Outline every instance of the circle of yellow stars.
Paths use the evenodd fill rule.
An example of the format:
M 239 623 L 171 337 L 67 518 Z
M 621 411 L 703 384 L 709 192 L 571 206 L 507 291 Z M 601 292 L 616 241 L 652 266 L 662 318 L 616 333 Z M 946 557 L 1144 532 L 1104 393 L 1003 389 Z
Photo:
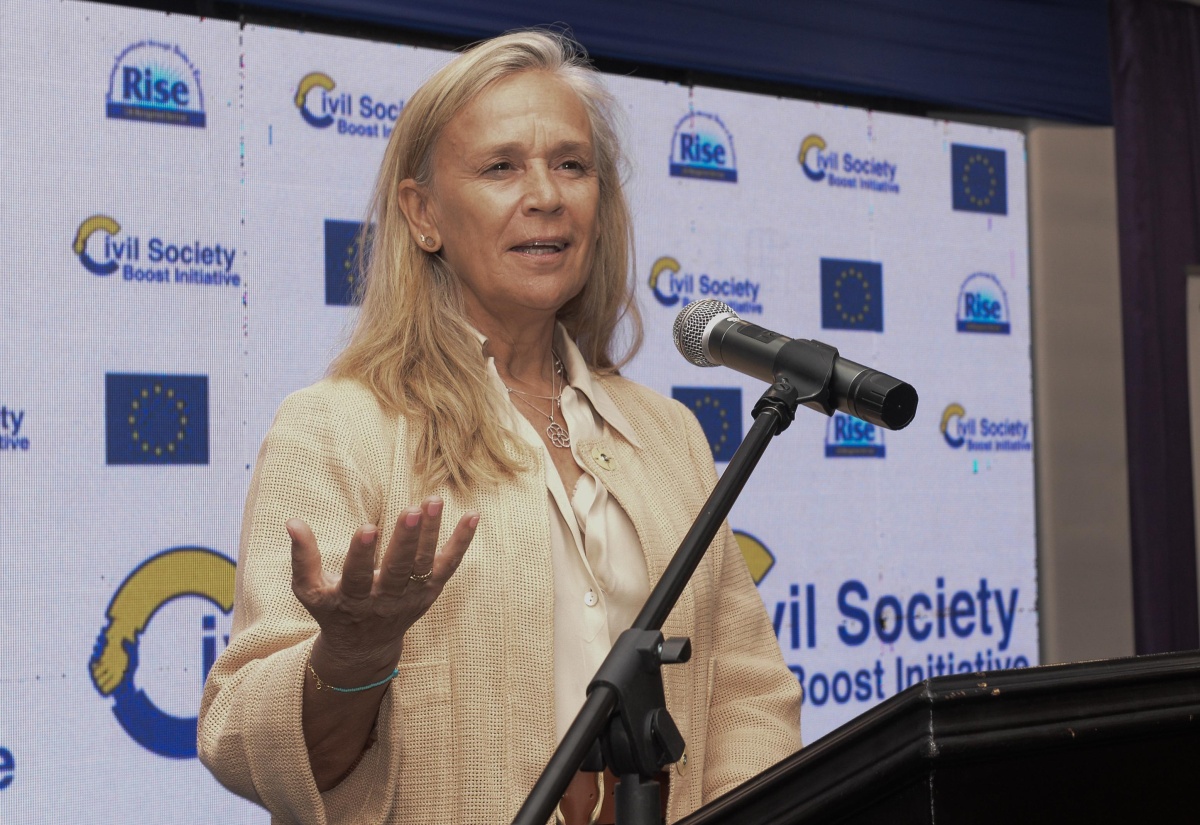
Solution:
M 835 310 L 839 313 L 843 321 L 852 324 L 862 323 L 870 312 L 872 296 L 864 273 L 858 269 L 851 267 L 840 272 L 835 280 L 832 296 L 835 302 Z M 847 280 L 852 278 L 857 279 L 862 290 L 863 298 L 859 313 L 849 312 L 845 309 L 841 300 L 841 291 Z
M 715 454 L 724 446 L 728 439 L 728 432 L 730 428 L 730 424 L 727 418 L 727 411 L 711 396 L 705 396 L 694 401 L 694 406 L 698 412 L 706 407 L 711 407 L 715 408 L 721 420 L 721 431 L 719 439 L 714 443 L 710 443 L 710 447 Z
M 976 153 L 969 158 L 964 165 L 962 177 L 964 191 L 973 206 L 984 206 L 988 205 L 997 192 L 998 181 L 995 167 L 987 157 L 981 153 Z M 970 181 L 971 173 L 977 164 L 984 168 L 988 177 L 988 192 L 986 196 L 978 196 L 973 192 Z
M 150 403 L 151 389 L 143 388 L 138 396 L 131 401 L 131 412 L 128 417 L 133 441 L 139 443 L 142 451 L 146 453 L 153 452 L 156 457 L 161 457 L 164 452 L 173 453 L 176 448 L 176 444 L 184 440 L 188 418 L 184 413 L 185 405 L 183 401 L 175 398 L 175 391 L 169 388 L 165 389 L 157 382 L 152 390 L 156 401 L 165 400 L 169 408 L 174 409 L 178 416 L 179 429 L 174 440 L 164 444 L 152 444 L 141 435 L 137 429 L 137 414 Z
M 350 294 L 353 296 L 356 282 L 356 276 L 359 259 L 359 247 L 360 239 L 357 233 L 347 249 L 343 264 L 346 280 Z

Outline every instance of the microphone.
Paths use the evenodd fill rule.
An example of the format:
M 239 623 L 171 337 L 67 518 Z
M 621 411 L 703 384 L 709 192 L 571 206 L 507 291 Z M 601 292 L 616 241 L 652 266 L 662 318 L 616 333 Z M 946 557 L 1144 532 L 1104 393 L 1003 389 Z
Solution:
M 906 427 L 915 416 L 918 400 L 916 388 L 891 376 L 840 357 L 836 348 L 816 341 L 789 338 L 741 319 L 726 303 L 713 299 L 704 299 L 686 305 L 674 320 L 673 337 L 678 350 L 692 364 L 703 367 L 725 366 L 769 383 L 784 381 L 801 391 L 801 403 L 829 415 L 836 409 L 880 427 L 896 430 Z

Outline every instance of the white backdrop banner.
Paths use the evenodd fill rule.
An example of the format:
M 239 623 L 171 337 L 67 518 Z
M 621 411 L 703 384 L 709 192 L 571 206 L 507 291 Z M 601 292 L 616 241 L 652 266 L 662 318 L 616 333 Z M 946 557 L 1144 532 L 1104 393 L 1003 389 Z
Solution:
M 220 789 L 195 758 L 196 709 L 207 670 L 228 639 L 241 508 L 259 444 L 283 396 L 320 378 L 353 321 L 354 246 L 386 140 L 407 99 L 450 53 L 87 3 L 0 2 L 0 168 L 0 247 L 8 265 L 0 311 L 5 369 L 0 384 L 0 484 L 5 492 L 0 548 L 6 571 L 1 615 L 0 821 L 267 822 L 266 813 Z M 669 338 L 672 319 L 689 301 L 718 297 L 749 321 L 793 337 L 816 338 L 917 386 L 922 406 L 909 429 L 889 433 L 840 414 L 828 419 L 805 410 L 767 453 L 730 517 L 789 666 L 804 687 L 803 728 L 808 743 L 913 683 L 936 675 L 1036 665 L 1038 640 L 1025 148 L 1019 132 L 625 77 L 607 78 L 624 110 L 646 345 L 627 374 L 692 408 L 704 427 L 720 472 L 751 423 L 751 407 L 766 386 L 731 371 L 684 365 Z

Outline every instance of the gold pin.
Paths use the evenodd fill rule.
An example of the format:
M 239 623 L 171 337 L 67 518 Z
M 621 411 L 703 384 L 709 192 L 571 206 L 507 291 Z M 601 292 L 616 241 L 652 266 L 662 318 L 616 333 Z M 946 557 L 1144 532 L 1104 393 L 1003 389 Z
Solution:
M 591 454 L 593 458 L 599 466 L 606 470 L 611 470 L 615 469 L 615 458 L 607 452 L 600 446 L 598 445 L 592 448 Z

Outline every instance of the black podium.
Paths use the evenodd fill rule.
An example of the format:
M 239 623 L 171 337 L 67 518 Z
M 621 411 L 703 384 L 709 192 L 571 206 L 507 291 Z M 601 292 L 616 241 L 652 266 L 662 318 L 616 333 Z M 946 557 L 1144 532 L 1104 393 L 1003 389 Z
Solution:
M 681 821 L 687 825 L 847 824 L 851 825 L 987 825 L 991 823 L 1200 823 L 1200 651 L 1004 671 L 937 677 L 912 686 Z

